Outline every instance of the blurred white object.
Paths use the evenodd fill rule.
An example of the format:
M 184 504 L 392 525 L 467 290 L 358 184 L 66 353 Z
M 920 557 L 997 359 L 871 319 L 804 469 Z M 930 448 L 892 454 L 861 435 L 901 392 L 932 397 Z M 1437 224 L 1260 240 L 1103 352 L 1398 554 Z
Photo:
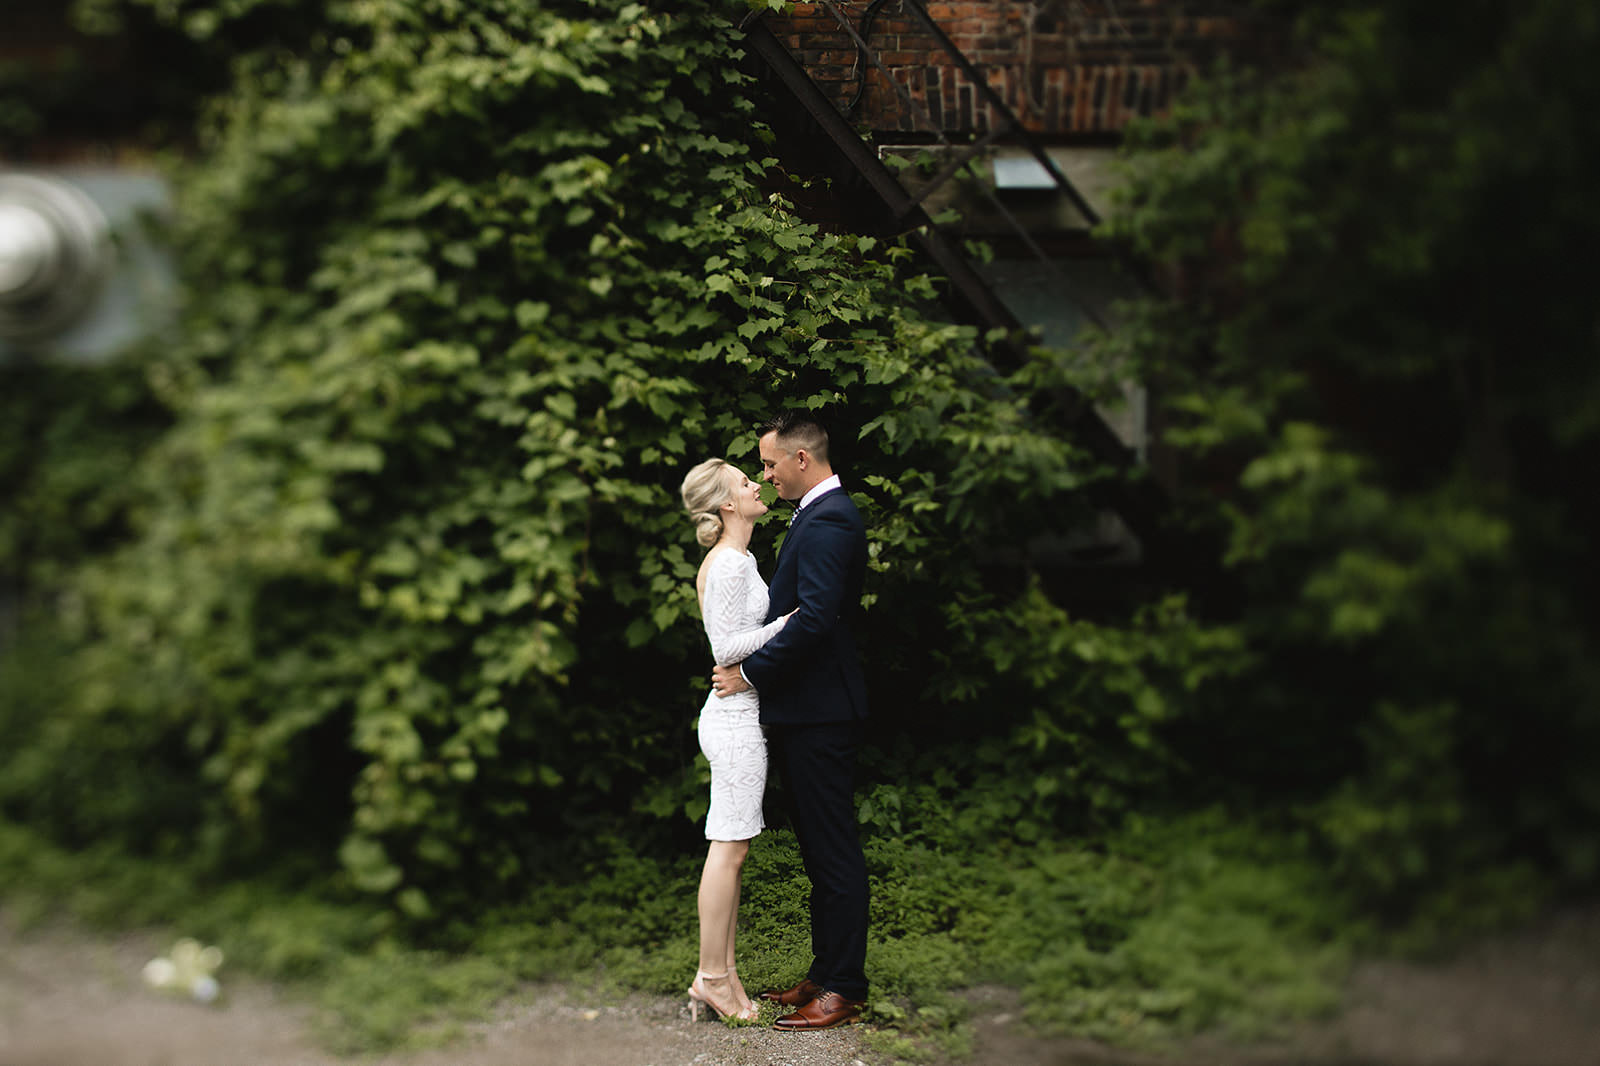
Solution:
M 174 211 L 166 180 L 154 172 L 129 168 L 63 167 L 30 173 L 0 167 L 0 370 L 11 362 L 45 360 L 90 364 L 111 360 L 141 340 L 168 328 L 176 308 L 177 282 L 174 262 L 162 235 Z
M 112 252 L 109 223 L 100 207 L 78 187 L 59 180 L 17 173 L 0 173 L 0 336 L 23 341 L 55 334 L 77 318 L 98 293 L 111 264 Z
M 147 984 L 158 989 L 188 996 L 201 1003 L 212 1004 L 219 996 L 222 988 L 213 975 L 225 959 L 219 947 L 203 945 L 191 938 L 183 938 L 175 944 L 168 957 L 159 957 L 148 962 L 143 969 L 143 977 Z
M 153 959 L 143 967 L 143 978 L 145 982 L 153 987 L 165 989 L 171 987 L 177 976 L 177 969 L 170 959 L 162 957 Z

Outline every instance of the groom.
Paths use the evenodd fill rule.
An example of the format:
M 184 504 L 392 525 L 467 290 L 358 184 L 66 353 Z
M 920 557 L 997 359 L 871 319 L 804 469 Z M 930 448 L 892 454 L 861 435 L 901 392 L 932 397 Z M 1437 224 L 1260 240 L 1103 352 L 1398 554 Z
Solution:
M 777 1019 L 774 1027 L 786 1031 L 820 1030 L 858 1021 L 868 992 L 864 970 L 868 917 L 868 888 L 865 861 L 858 839 L 853 794 L 854 764 L 866 707 L 865 686 L 850 622 L 859 608 L 867 557 L 863 520 L 829 464 L 827 431 L 804 412 L 786 412 L 768 422 L 759 441 L 764 480 L 772 482 L 780 498 L 798 502 L 770 584 L 768 621 L 797 612 L 774 638 L 736 667 L 717 667 L 712 677 L 717 694 L 724 697 L 753 686 L 760 694 L 760 717 L 787 793 L 804 866 L 812 885 L 810 903 L 813 961 L 804 980 L 790 989 L 763 991 L 761 998 L 798 1009 Z

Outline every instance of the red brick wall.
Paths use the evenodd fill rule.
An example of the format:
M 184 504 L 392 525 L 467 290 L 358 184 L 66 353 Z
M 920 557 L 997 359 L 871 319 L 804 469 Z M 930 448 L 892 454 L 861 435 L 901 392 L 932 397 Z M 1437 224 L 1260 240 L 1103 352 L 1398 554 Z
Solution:
M 1031 133 L 1064 135 L 1116 133 L 1133 117 L 1163 111 L 1186 80 L 1224 51 L 1259 48 L 1259 28 L 1242 14 L 1242 4 L 1212 0 L 925 0 L 927 12 L 987 78 L 990 85 Z M 996 121 L 988 104 L 902 0 L 880 4 L 866 39 L 897 84 L 893 86 L 869 59 L 865 92 L 851 117 L 878 132 L 983 133 Z M 842 111 L 857 91 L 857 48 L 826 3 L 796 3 L 790 15 L 769 17 L 769 25 Z M 858 31 L 869 0 L 851 0 L 832 4 Z

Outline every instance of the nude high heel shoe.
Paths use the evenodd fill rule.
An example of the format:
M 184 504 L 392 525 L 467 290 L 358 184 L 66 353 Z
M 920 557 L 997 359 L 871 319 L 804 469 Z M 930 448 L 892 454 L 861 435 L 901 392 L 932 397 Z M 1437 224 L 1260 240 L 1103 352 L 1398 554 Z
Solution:
M 719 974 L 697 971 L 695 978 L 687 992 L 692 1021 L 698 1021 L 700 1005 L 707 1006 L 716 1016 L 724 1018 L 733 1018 L 745 1021 L 755 1021 L 759 1013 L 759 1008 L 753 1003 L 749 1003 L 743 1010 L 735 1011 L 725 1010 L 711 999 L 703 983 L 706 980 L 719 980 L 728 977 L 727 970 Z

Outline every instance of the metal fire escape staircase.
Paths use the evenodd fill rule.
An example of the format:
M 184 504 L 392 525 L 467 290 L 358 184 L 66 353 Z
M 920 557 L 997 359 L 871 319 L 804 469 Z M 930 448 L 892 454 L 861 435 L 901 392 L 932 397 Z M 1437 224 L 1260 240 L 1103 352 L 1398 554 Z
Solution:
M 869 42 L 872 21 L 885 0 L 874 0 L 855 26 L 833 1 L 821 3 L 856 45 L 861 84 L 849 106 L 859 103 L 869 62 L 899 94 L 902 102 L 921 117 L 951 158 L 915 192 L 908 191 L 766 24 L 764 12 L 753 14 L 742 25 L 750 50 L 834 145 L 858 177 L 879 201 L 895 232 L 904 233 L 947 277 L 956 314 L 986 331 L 998 330 L 1001 339 L 990 346 L 992 360 L 1020 367 L 1027 357 L 1026 329 L 962 251 L 960 241 L 942 230 L 924 210 L 925 201 L 989 148 L 1003 140 L 1023 147 L 1091 228 L 1100 215 L 1025 128 L 982 73 L 929 14 L 921 0 L 899 0 L 901 8 L 921 24 L 990 109 L 992 128 L 970 144 L 955 144 L 901 83 L 893 77 Z M 1120 472 L 1096 490 L 1096 502 L 1116 514 L 1135 537 L 1146 560 L 1172 562 L 1178 546 L 1162 521 L 1168 509 L 1167 495 L 1146 470 L 1139 470 L 1137 455 L 1107 423 L 1091 401 L 1071 389 L 1057 396 L 1053 419 L 1064 418 L 1071 437 L 1099 461 Z M 1067 288 L 1072 284 L 992 190 L 984 190 L 991 206 L 1040 264 L 1041 270 Z M 1098 327 L 1105 325 L 1089 312 Z

